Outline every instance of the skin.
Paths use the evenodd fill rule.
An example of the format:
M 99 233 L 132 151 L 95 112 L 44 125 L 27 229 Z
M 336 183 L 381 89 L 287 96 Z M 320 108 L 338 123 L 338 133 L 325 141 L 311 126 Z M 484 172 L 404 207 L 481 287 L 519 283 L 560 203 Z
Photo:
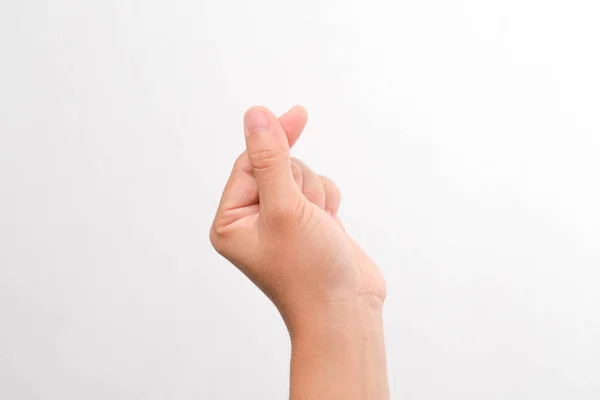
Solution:
M 244 119 L 246 150 L 236 160 L 229 180 L 224 190 L 210 233 L 210 240 L 216 250 L 233 264 L 270 298 L 281 314 L 291 337 L 290 400 L 314 399 L 375 400 L 389 399 L 382 321 L 382 309 L 386 294 L 385 280 L 375 264 L 346 232 L 337 214 L 341 198 L 340 191 L 332 180 L 318 175 L 299 160 L 290 157 L 290 149 L 298 139 L 307 122 L 307 113 L 297 105 L 278 119 L 265 107 L 253 107 L 246 112 Z

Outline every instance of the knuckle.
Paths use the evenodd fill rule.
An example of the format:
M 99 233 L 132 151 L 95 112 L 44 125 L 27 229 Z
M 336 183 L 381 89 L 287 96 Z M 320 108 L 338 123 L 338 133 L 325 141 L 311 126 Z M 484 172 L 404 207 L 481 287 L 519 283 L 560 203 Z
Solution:
M 341 197 L 341 192 L 339 188 L 335 182 L 331 179 L 325 176 L 321 175 L 319 176 L 322 181 L 324 186 L 328 192 L 337 197 Z
M 313 188 L 308 188 L 303 190 L 304 195 L 311 201 L 315 202 L 315 201 L 319 202 L 325 199 L 325 192 L 319 188 L 317 188 L 311 187 Z
M 275 149 L 269 148 L 249 153 L 250 162 L 255 170 L 266 170 L 270 169 L 278 163 L 282 156 L 284 156 L 284 152 L 279 149 Z
M 300 167 L 297 163 L 292 160 L 290 166 L 291 164 L 292 175 L 295 177 L 293 178 L 298 178 L 302 177 L 302 171 Z
M 296 157 L 290 157 L 291 161 L 296 164 L 302 169 L 308 168 L 306 164 L 303 161 Z
M 292 201 L 284 201 L 277 205 L 272 207 L 266 215 L 266 219 L 269 226 L 279 232 L 293 230 L 298 226 L 298 222 L 302 213 L 303 206 L 302 202 Z
M 334 190 L 333 188 L 333 193 L 338 202 L 341 201 L 342 194 L 341 193 L 341 192 L 337 186 L 335 186 Z
M 279 228 L 284 228 L 288 227 L 295 217 L 293 209 L 291 207 L 283 206 L 278 206 L 272 208 L 267 214 L 267 220 L 272 227 Z
M 209 238 L 210 242 L 213 247 L 219 254 L 223 255 L 227 251 L 229 238 L 229 232 L 225 228 L 216 226 L 214 223 L 210 230 L 209 234 Z

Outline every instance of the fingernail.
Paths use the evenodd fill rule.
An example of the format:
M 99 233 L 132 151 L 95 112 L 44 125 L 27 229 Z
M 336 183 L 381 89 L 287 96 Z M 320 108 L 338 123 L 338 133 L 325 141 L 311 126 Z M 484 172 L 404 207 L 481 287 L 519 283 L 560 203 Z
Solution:
M 247 136 L 255 131 L 268 129 L 269 125 L 269 120 L 267 116 L 263 111 L 256 109 L 251 109 L 246 113 L 245 118 L 245 135 Z

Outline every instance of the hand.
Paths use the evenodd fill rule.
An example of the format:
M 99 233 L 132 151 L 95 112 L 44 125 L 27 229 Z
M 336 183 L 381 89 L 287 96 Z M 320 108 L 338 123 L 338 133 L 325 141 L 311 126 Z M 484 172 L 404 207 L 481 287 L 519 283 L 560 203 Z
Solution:
M 307 118 L 305 110 L 296 106 L 278 120 L 269 110 L 259 107 L 249 109 L 245 116 L 246 151 L 239 156 L 223 194 L 210 234 L 211 241 L 216 250 L 248 276 L 275 304 L 288 324 L 293 326 L 293 318 L 303 319 L 303 312 L 312 314 L 333 304 L 352 303 L 371 296 L 383 303 L 386 292 L 384 280 L 378 268 L 345 231 L 337 214 L 340 201 L 340 193 L 336 185 L 326 177 L 319 176 L 299 160 L 289 158 L 289 151 L 304 128 Z

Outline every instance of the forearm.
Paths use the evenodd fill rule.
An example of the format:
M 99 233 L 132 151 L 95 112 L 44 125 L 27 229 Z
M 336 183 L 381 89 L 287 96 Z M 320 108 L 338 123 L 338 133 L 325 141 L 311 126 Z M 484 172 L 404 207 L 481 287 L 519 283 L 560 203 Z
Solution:
M 301 322 L 291 330 L 292 342 L 290 400 L 326 399 L 331 400 L 339 399 L 350 400 L 384 400 L 389 399 L 381 308 L 381 300 L 371 298 L 352 304 L 341 304 L 333 305 L 325 310 L 312 314 L 312 321 Z

